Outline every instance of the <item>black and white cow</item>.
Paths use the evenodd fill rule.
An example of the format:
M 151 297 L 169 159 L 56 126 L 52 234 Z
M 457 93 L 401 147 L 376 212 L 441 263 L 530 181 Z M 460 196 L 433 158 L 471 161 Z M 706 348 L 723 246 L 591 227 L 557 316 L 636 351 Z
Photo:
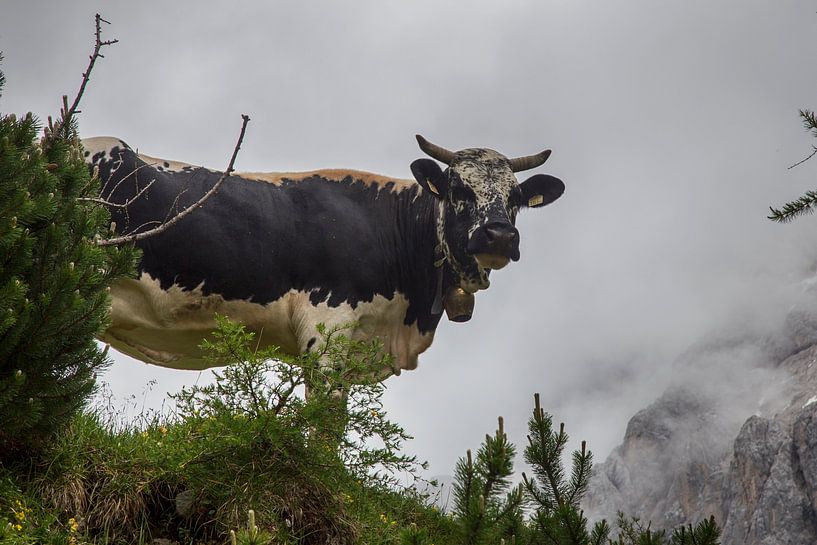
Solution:
M 380 339 L 393 358 L 393 367 L 382 371 L 381 379 L 416 367 L 418 356 L 431 345 L 446 297 L 459 288 L 469 294 L 488 287 L 489 272 L 519 259 L 519 234 L 514 224 L 519 209 L 541 207 L 560 197 L 565 187 L 559 179 L 539 173 L 518 184 L 514 173 L 544 164 L 550 151 L 511 160 L 491 149 L 476 148 L 452 152 L 417 137 L 420 146 L 432 159 L 418 159 L 410 165 L 417 182 L 351 170 L 322 170 L 294 173 L 234 173 L 203 206 L 165 232 L 137 243 L 143 252 L 136 279 L 121 279 L 112 288 L 112 323 L 100 338 L 122 352 L 146 362 L 174 368 L 202 369 L 208 366 L 198 345 L 214 329 L 216 312 L 240 321 L 257 334 L 261 346 L 274 345 L 293 355 L 308 351 L 319 337 L 317 325 L 355 324 L 349 335 L 356 339 Z M 201 197 L 222 174 L 216 171 L 138 154 L 119 139 L 105 137 L 83 140 L 87 162 L 98 168 L 105 200 L 123 204 L 144 190 L 128 207 L 111 209 L 117 232 L 128 233 L 153 227 Z

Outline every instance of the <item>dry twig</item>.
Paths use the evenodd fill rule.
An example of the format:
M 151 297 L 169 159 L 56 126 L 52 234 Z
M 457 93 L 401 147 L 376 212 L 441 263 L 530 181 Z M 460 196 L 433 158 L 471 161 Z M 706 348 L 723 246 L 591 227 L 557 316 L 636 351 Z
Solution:
M 97 240 L 96 245 L 103 246 L 118 245 L 137 241 L 163 233 L 172 226 L 201 206 L 211 197 L 218 192 L 219 188 L 226 179 L 234 170 L 234 163 L 243 140 L 246 128 L 250 118 L 246 115 L 242 114 L 242 125 L 240 133 L 227 168 L 216 183 L 198 200 L 168 220 L 157 227 L 141 233 L 132 233 L 108 239 Z
M 809 160 L 814 156 L 817 154 L 817 147 L 813 146 L 813 151 L 808 156 L 801 160 L 788 167 L 787 169 L 792 169 L 804 163 Z
M 153 184 L 156 180 L 152 179 L 145 187 L 138 191 L 138 193 L 132 197 L 128 199 L 123 203 L 115 203 L 99 197 L 98 198 L 88 197 L 79 198 L 76 200 L 87 202 L 91 202 L 113 208 L 126 208 L 145 193 Z M 140 168 L 147 166 L 153 166 L 146 164 L 138 167 L 133 171 L 134 173 Z
M 83 71 L 81 85 L 72 103 L 69 108 L 67 95 L 63 95 L 63 105 L 60 118 L 55 124 L 49 116 L 44 138 L 46 141 L 52 138 L 69 138 L 70 134 L 71 121 L 74 115 L 81 113 L 78 107 L 90 77 L 91 72 L 98 58 L 104 58 L 100 51 L 103 47 L 117 43 L 118 39 L 108 40 L 101 40 L 101 23 L 111 24 L 110 22 L 104 19 L 97 13 L 95 16 L 95 43 L 93 53 L 89 56 L 90 60 L 85 72 Z
M 155 221 L 147 222 L 128 234 L 108 239 L 97 239 L 96 244 L 100 246 L 109 246 L 135 242 L 162 233 L 201 206 L 218 191 L 222 183 L 234 170 L 234 163 L 244 137 L 249 116 L 242 114 L 243 121 L 240 134 L 227 169 L 212 188 L 194 203 L 171 217 L 171 213 L 183 192 L 176 196 L 176 200 L 165 221 L 161 222 Z M 105 57 L 100 53 L 103 47 L 117 43 L 118 39 L 102 40 L 101 23 L 111 24 L 97 13 L 95 17 L 95 38 L 93 51 L 89 58 L 89 63 L 82 75 L 82 81 L 73 102 L 69 105 L 67 96 L 63 94 L 63 106 L 60 113 L 60 118 L 55 122 L 49 117 L 43 140 L 46 145 L 53 140 L 71 137 L 71 122 L 74 116 L 81 112 L 78 108 L 97 60 Z M 139 190 L 137 180 L 137 193 L 122 203 L 114 203 L 103 197 L 80 198 L 79 200 L 114 208 L 123 209 L 127 215 L 127 209 L 133 202 L 142 197 L 156 180 L 152 180 L 144 187 Z M 139 169 L 149 165 L 140 165 L 123 179 L 108 193 L 109 198 L 119 185 L 132 175 L 136 175 Z M 160 223 L 157 227 L 144 232 L 137 232 L 142 228 L 153 223 Z

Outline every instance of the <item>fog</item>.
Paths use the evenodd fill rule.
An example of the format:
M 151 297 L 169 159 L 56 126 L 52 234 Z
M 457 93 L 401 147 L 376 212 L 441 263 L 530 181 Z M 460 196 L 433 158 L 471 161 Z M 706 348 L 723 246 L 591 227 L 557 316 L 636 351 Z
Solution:
M 236 170 L 294 170 L 339 166 L 409 178 L 409 163 L 422 155 L 413 138 L 417 132 L 447 148 L 492 147 L 510 156 L 554 149 L 549 162 L 538 170 L 563 178 L 567 188 L 560 201 L 520 216 L 521 261 L 493 274 L 491 288 L 477 295 L 474 318 L 467 324 L 442 323 L 418 370 L 387 380 L 386 409 L 416 437 L 406 448 L 431 464 L 429 474 L 451 473 L 456 459 L 494 428 L 496 415 L 503 415 L 510 438 L 521 446 L 534 392 L 541 392 L 544 407 L 602 458 L 621 440 L 628 418 L 687 372 L 679 353 L 724 327 L 760 331 L 773 327 L 795 299 L 796 286 L 814 264 L 815 217 L 780 226 L 765 219 L 769 209 L 814 188 L 816 162 L 786 169 L 811 152 L 812 139 L 799 122 L 797 108 L 817 107 L 815 61 L 817 17 L 811 1 L 652 2 L 641 0 L 602 3 L 577 0 L 484 2 L 362 1 L 354 3 L 322 2 L 178 2 L 159 4 L 91 1 L 7 3 L 0 21 L 0 44 L 6 81 L 0 112 L 33 112 L 42 118 L 59 111 L 61 94 L 74 94 L 92 46 L 93 14 L 98 11 L 113 24 L 104 27 L 105 37 L 119 39 L 98 63 L 80 109 L 81 136 L 115 135 L 146 154 L 224 169 L 245 113 L 252 117 Z M 160 407 L 165 392 L 209 376 L 158 369 L 118 355 L 104 379 L 119 399 L 135 394 L 148 407 Z

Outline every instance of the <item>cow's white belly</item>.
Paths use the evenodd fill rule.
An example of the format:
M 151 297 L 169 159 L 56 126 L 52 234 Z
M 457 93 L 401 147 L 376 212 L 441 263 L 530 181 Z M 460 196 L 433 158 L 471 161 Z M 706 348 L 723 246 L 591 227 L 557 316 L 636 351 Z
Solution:
M 200 287 L 192 291 L 173 286 L 167 290 L 161 289 L 159 282 L 145 273 L 138 279 L 118 280 L 112 287 L 111 325 L 99 338 L 121 352 L 145 362 L 173 368 L 199 370 L 224 363 L 206 360 L 199 344 L 216 328 L 215 315 L 220 314 L 242 323 L 256 334 L 260 347 L 277 346 L 290 355 L 304 353 L 313 344 L 322 342 L 315 326 L 323 322 L 328 328 L 356 324 L 343 332 L 355 340 L 380 339 L 384 347 L 393 357 L 392 368 L 383 370 L 382 379 L 406 369 L 416 369 L 418 356 L 432 344 L 433 332 L 421 334 L 416 326 L 403 324 L 409 302 L 398 292 L 390 299 L 377 294 L 371 302 L 359 302 L 355 308 L 345 303 L 333 308 L 324 303 L 315 306 L 309 301 L 310 292 L 292 290 L 274 302 L 265 305 L 241 300 L 225 300 L 219 295 L 204 295 Z

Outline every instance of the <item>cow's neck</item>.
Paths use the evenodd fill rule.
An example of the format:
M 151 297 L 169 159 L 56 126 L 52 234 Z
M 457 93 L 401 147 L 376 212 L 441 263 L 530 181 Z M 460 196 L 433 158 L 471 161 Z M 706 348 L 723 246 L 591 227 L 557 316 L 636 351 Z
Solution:
M 396 198 L 398 208 L 392 216 L 394 223 L 394 238 L 385 242 L 392 253 L 396 270 L 388 272 L 399 280 L 398 290 L 405 293 L 410 302 L 405 321 L 406 325 L 416 322 L 420 332 L 434 331 L 441 317 L 442 307 L 434 303 L 439 291 L 444 295 L 446 290 L 453 282 L 452 274 L 446 266 L 439 267 L 439 249 L 437 233 L 437 213 L 436 198 L 422 191 L 410 195 L 401 194 Z

